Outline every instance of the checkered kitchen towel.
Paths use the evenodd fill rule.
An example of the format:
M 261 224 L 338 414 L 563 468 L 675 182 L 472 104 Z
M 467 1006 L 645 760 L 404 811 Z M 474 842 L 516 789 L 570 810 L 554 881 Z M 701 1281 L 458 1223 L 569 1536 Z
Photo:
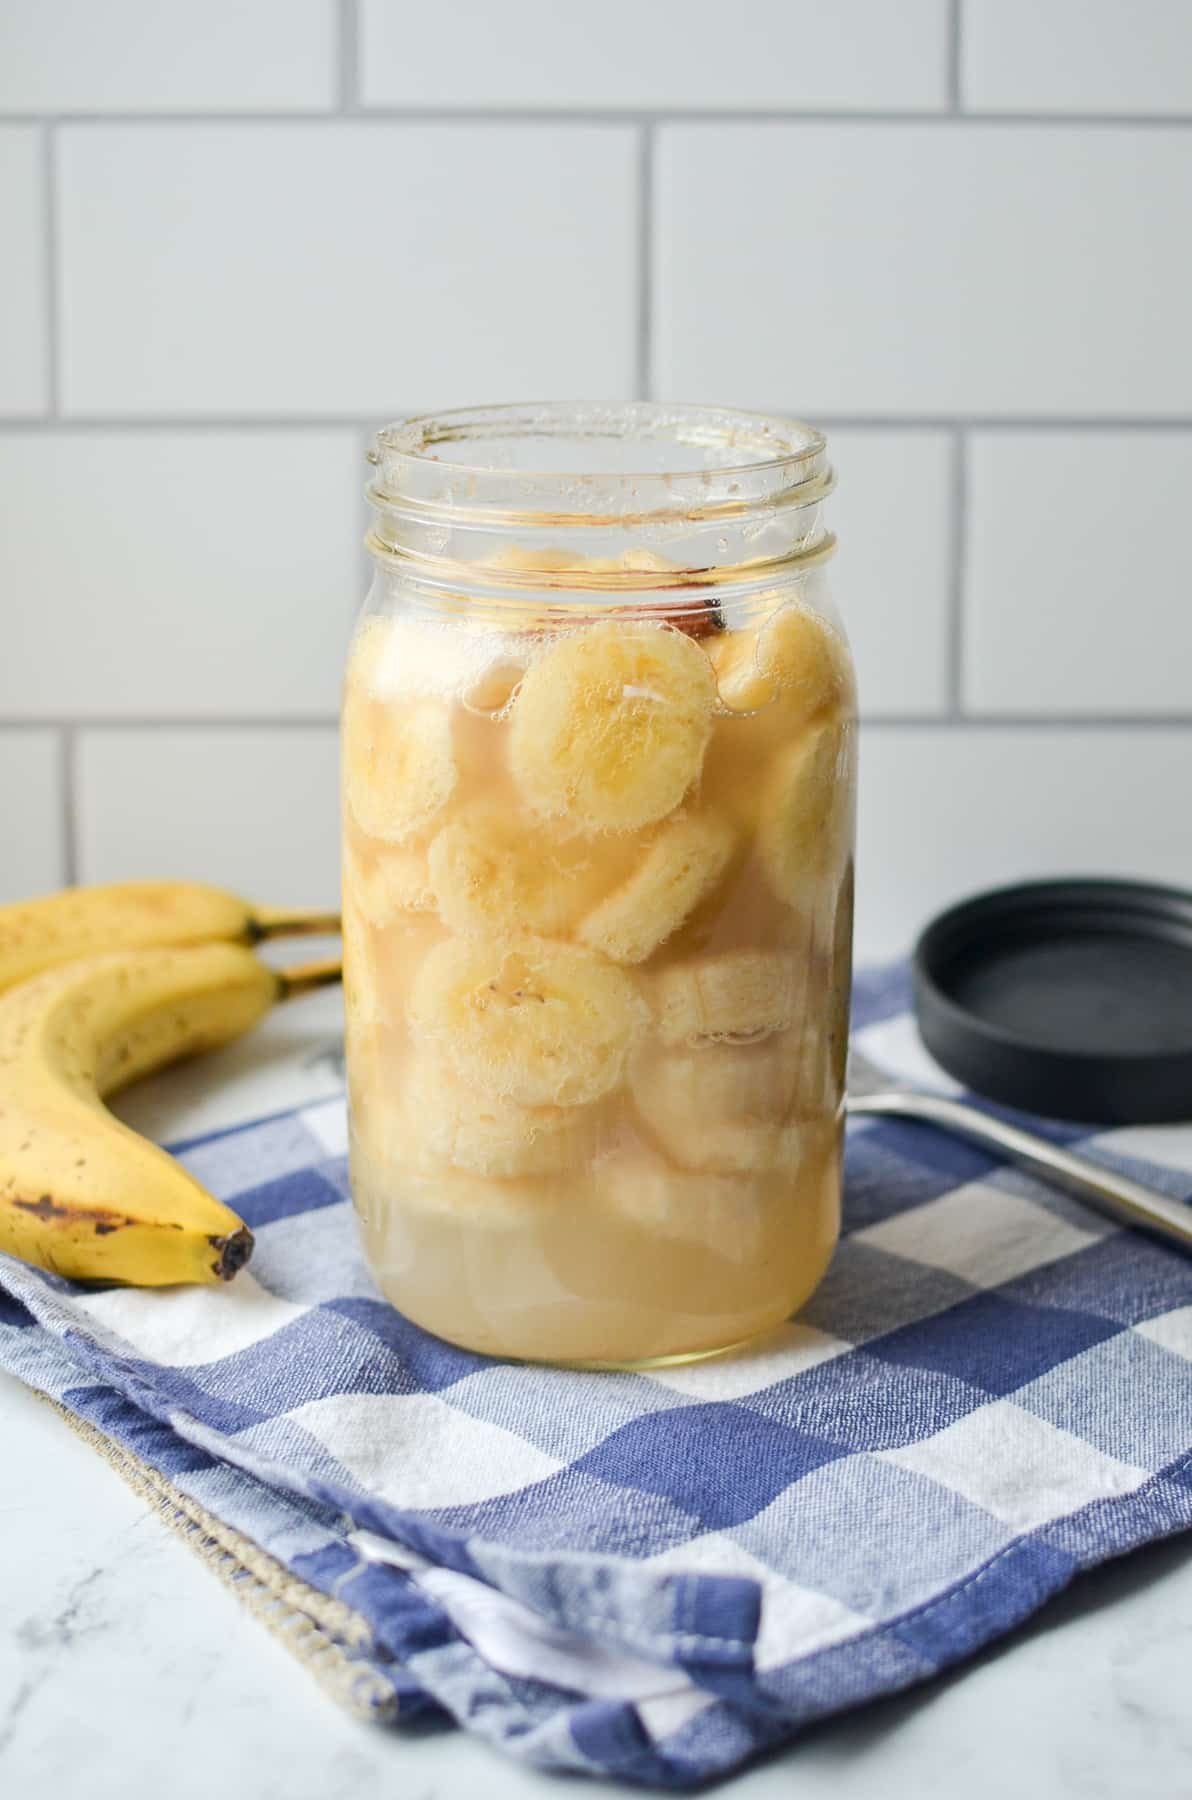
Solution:
M 412 1327 L 379 1299 L 358 1253 L 348 1201 L 342 1102 L 334 1100 L 190 1144 L 182 1159 L 257 1231 L 256 1261 L 228 1290 L 89 1293 L 0 1257 L 0 1361 L 169 1483 L 182 1500 L 258 1547 L 327 1606 L 323 1627 L 401 1712 L 436 1710 L 537 1764 L 677 1787 L 725 1772 L 813 1720 L 933 1675 L 1022 1621 L 1082 1568 L 1192 1524 L 1192 1262 L 923 1127 L 876 1119 L 850 1128 L 845 1237 L 827 1280 L 800 1320 L 755 1354 L 646 1374 L 578 1373 L 504 1364 L 452 1349 Z M 940 1081 L 913 1036 L 903 970 L 860 982 L 859 1040 L 876 1062 Z M 1099 1134 L 1090 1150 L 1179 1198 L 1192 1196 L 1192 1130 Z

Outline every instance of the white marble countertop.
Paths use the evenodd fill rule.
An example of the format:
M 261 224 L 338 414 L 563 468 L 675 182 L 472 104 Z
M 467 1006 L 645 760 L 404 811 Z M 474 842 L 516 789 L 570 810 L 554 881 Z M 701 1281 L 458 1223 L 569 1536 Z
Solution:
M 333 1800 L 454 1800 L 482 1792 L 492 1800 L 628 1791 L 605 1782 L 585 1785 L 524 1769 L 457 1731 L 404 1734 L 359 1724 L 347 1717 L 119 1478 L 49 1410 L 8 1377 L 0 1379 L 0 1793 L 14 1800 L 44 1794 L 58 1800 Z M 873 1800 L 987 1800 L 1052 1800 L 1068 1794 L 1083 1800 L 1191 1800 L 1192 1714 L 1187 1675 L 1192 1666 L 1192 1536 L 1135 1555 L 1082 1578 L 1028 1627 L 945 1679 L 817 1728 L 792 1747 L 723 1785 L 735 1800 Z M 145 1086 L 121 1108 L 130 1121 L 165 1136 L 182 1136 L 328 1092 L 337 1077 L 327 1050 L 336 1033 L 336 995 L 325 995 L 278 1015 L 249 1042 Z

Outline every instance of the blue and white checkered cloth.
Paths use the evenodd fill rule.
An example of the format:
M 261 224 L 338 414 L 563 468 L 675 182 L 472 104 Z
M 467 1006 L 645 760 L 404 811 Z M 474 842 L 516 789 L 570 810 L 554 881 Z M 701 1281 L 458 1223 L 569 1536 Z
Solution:
M 1086 1567 L 1192 1524 L 1192 1262 L 924 1127 L 876 1119 L 850 1128 L 844 1239 L 827 1279 L 800 1319 L 755 1353 L 646 1374 L 581 1373 L 505 1364 L 454 1349 L 419 1331 L 381 1301 L 359 1254 L 348 1197 L 343 1101 L 333 1100 L 189 1144 L 181 1158 L 256 1230 L 256 1261 L 227 1289 L 89 1292 L 0 1256 L 0 1361 L 163 1474 L 178 1489 L 368 1622 L 370 1641 L 349 1651 L 390 1678 L 413 1712 L 436 1710 L 536 1764 L 679 1788 L 725 1772 L 819 1718 L 931 1676 L 1014 1627 Z M 908 1013 L 904 970 L 860 981 L 855 1023 L 872 1060 L 946 1086 L 918 1045 Z M 1178 1198 L 1192 1196 L 1192 1129 L 1087 1134 L 1052 1128 Z

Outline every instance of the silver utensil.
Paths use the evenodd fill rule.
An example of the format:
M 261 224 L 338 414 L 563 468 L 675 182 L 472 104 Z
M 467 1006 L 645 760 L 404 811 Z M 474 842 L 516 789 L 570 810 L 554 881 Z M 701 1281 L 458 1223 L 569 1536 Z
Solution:
M 1118 1222 L 1150 1232 L 1188 1252 L 1192 1250 L 1192 1209 L 1113 1171 L 968 1104 L 944 1096 L 902 1086 L 854 1048 L 849 1053 L 847 1080 L 847 1109 L 850 1116 L 893 1115 L 924 1121 L 1013 1159 L 1045 1179 L 1063 1187 Z

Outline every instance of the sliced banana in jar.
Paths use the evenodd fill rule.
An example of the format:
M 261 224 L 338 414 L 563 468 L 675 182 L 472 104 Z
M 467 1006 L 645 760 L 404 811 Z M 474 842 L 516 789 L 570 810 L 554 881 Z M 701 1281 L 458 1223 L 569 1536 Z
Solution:
M 518 1233 L 518 1257 L 531 1261 L 529 1248 L 521 1240 L 526 1232 L 566 1202 L 556 1182 L 529 1177 L 497 1181 L 447 1166 L 427 1170 L 404 1185 L 397 1211 L 412 1211 L 467 1230 L 469 1244 L 476 1249 L 475 1234 L 486 1231 Z M 528 1272 L 519 1259 L 519 1275 L 523 1280 Z
M 732 857 L 736 834 L 728 821 L 711 813 L 676 817 L 662 825 L 637 866 L 578 926 L 578 939 L 617 962 L 632 964 L 643 962 L 671 936 L 722 879 Z
M 795 1018 L 803 983 L 800 959 L 791 953 L 760 949 L 739 949 L 677 963 L 657 971 L 650 991 L 659 1035 L 665 1044 L 694 1046 L 717 1041 L 749 1043 L 788 1028 Z
M 559 640 L 528 670 L 511 711 L 510 764 L 516 783 L 530 805 L 545 818 L 565 818 L 583 830 L 633 831 L 661 820 L 676 809 L 697 780 L 711 727 L 716 687 L 706 654 L 694 641 L 668 626 L 612 620 L 586 627 Z
M 700 1252 L 744 1263 L 756 1254 L 766 1228 L 767 1214 L 777 1203 L 772 1177 L 724 1175 L 676 1170 L 634 1159 L 612 1156 L 598 1161 L 593 1172 L 593 1207 L 659 1240 L 688 1243 Z
M 426 1156 L 479 1176 L 499 1179 L 562 1174 L 571 1169 L 581 1176 L 596 1147 L 599 1121 L 596 1109 L 584 1107 L 526 1107 L 509 1100 L 481 1093 L 463 1083 L 440 1057 L 433 1055 L 417 1059 L 406 1090 L 402 1128 L 406 1136 L 405 1154 L 419 1166 Z
M 443 922 L 460 935 L 518 935 L 527 932 L 551 935 L 564 930 L 602 892 L 609 879 L 596 846 L 588 839 L 561 840 L 555 835 L 530 825 L 507 806 L 476 806 L 444 826 L 432 842 L 429 855 L 429 873 Z
M 401 913 L 434 911 L 436 904 L 425 845 L 374 844 L 369 855 L 345 845 L 344 862 L 344 888 L 367 922 L 382 928 Z
M 345 894 L 342 917 L 343 986 L 345 1014 L 349 1026 L 367 1030 L 380 1024 L 384 1011 L 381 999 L 381 984 L 373 936 L 364 917 L 349 895 Z
M 458 1075 L 486 1094 L 528 1106 L 574 1106 L 596 1101 L 619 1084 L 630 1049 L 649 1016 L 631 976 L 588 950 L 540 938 L 526 937 L 506 942 L 452 938 L 430 952 L 415 977 L 408 1013 L 416 1035 L 440 1048 Z
M 780 1171 L 795 1175 L 803 1157 L 803 1133 L 800 1124 L 723 1114 L 700 1115 L 689 1102 L 676 1105 L 673 1091 L 646 1083 L 633 1092 L 642 1119 L 668 1158 L 681 1169 L 722 1174 L 762 1174 Z
M 381 701 L 349 685 L 345 697 L 343 721 L 343 776 L 347 809 L 361 832 L 372 838 L 400 844 L 424 831 L 442 810 L 456 787 L 457 773 L 453 750 L 450 710 L 444 703 L 431 698 L 407 703 Z
M 721 702 L 733 712 L 753 712 L 773 706 L 779 707 L 788 723 L 810 718 L 827 708 L 844 704 L 851 698 L 851 679 L 845 643 L 824 620 L 799 604 L 781 607 L 756 628 L 726 632 L 712 642 L 709 649 Z
M 440 1251 L 457 1259 L 462 1249 L 483 1246 L 482 1232 L 517 1233 L 519 1251 L 525 1255 L 524 1234 L 566 1202 L 566 1191 L 558 1181 L 530 1176 L 496 1180 L 423 1156 L 419 1161 L 381 1148 L 374 1142 L 367 1121 L 356 1132 L 353 1147 L 353 1188 L 358 1209 L 365 1218 L 372 1242 L 369 1255 L 392 1274 L 417 1275 L 417 1292 L 434 1285 L 432 1274 L 437 1265 L 424 1260 L 432 1242 L 437 1240 Z M 459 1260 L 441 1272 L 444 1279 L 453 1274 L 453 1290 L 459 1292 Z M 368 1196 L 384 1196 L 370 1208 Z M 433 1241 L 420 1234 L 434 1231 Z
M 667 1050 L 652 1042 L 641 1047 L 630 1066 L 631 1095 L 642 1117 L 649 1123 L 661 1118 L 673 1134 L 681 1132 L 689 1119 L 779 1121 L 793 1117 L 806 1056 L 805 1032 L 794 1028 L 770 1034 L 759 1042 L 747 1044 L 711 1043 L 696 1049 Z
M 758 854 L 775 895 L 787 905 L 797 905 L 823 881 L 824 872 L 844 850 L 849 821 L 848 804 L 852 789 L 850 763 L 853 752 L 853 725 L 830 720 L 811 727 L 779 752 L 765 778 L 757 837 Z

